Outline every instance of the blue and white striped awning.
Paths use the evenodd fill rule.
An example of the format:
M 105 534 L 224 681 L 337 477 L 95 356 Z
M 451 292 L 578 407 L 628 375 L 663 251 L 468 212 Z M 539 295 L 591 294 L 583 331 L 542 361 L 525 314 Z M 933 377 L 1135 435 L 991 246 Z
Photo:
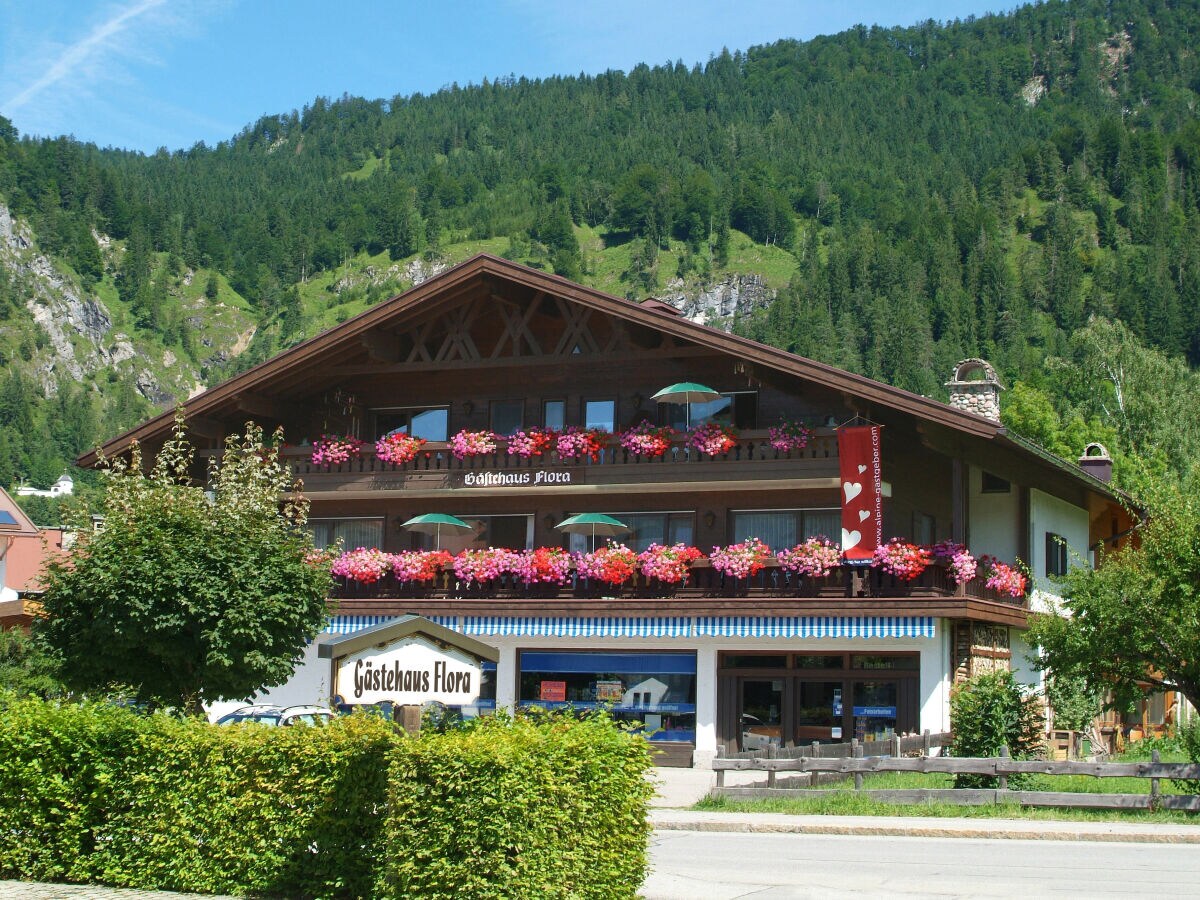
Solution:
M 397 616 L 379 615 L 334 615 L 322 633 L 328 634 L 341 635 L 351 634 L 361 630 L 379 625 L 397 618 Z M 430 620 L 445 627 L 460 631 L 457 616 L 428 616 Z
M 560 637 L 691 637 L 693 631 L 691 617 L 481 617 L 467 616 L 464 620 L 463 633 L 470 635 Z
M 911 638 L 920 637 L 931 638 L 935 636 L 935 618 L 919 616 L 786 616 L 780 617 L 721 616 L 717 617 L 697 617 L 695 624 L 694 636 L 703 637 L 775 638 Z

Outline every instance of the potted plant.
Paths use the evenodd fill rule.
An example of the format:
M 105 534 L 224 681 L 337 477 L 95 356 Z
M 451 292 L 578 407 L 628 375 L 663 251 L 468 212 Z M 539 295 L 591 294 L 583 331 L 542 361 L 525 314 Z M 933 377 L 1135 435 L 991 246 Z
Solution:
M 453 569 L 457 578 L 468 587 L 489 584 L 498 580 L 513 570 L 514 560 L 517 554 L 510 550 L 502 548 L 488 548 L 484 549 L 466 549 L 453 559 Z
M 555 447 L 558 433 L 551 429 L 533 428 L 527 431 L 519 431 L 507 438 L 507 454 L 516 455 L 526 459 L 545 454 Z
M 744 541 L 724 547 L 714 547 L 709 559 L 713 569 L 735 579 L 745 579 L 757 574 L 771 558 L 770 548 L 758 538 L 752 537 Z
M 969 551 L 966 546 L 953 541 L 946 540 L 939 542 L 932 547 L 932 554 L 935 560 L 940 562 L 946 566 L 953 581 L 960 586 L 965 584 L 975 578 L 978 568 L 978 562 Z
M 769 443 L 772 448 L 781 452 L 788 452 L 805 449 L 811 436 L 811 430 L 798 421 L 784 420 L 769 428 Z
M 577 571 L 580 577 L 605 585 L 609 591 L 622 585 L 633 577 L 638 562 L 636 554 L 626 546 L 611 542 L 605 546 L 588 553 L 576 554 L 575 558 Z
M 736 446 L 738 433 L 735 428 L 710 422 L 696 427 L 689 432 L 688 441 L 688 446 L 693 447 L 701 453 L 711 456 L 724 455 Z
M 640 570 L 645 577 L 667 584 L 685 584 L 690 573 L 691 564 L 703 556 L 698 548 L 686 545 L 680 542 L 668 547 L 654 543 L 637 556 Z
M 377 582 L 387 574 L 391 567 L 391 556 L 375 548 L 358 547 L 354 550 L 344 552 L 332 563 L 331 574 L 348 582 L 356 582 L 362 584 L 369 584 Z
M 815 595 L 825 584 L 830 574 L 840 567 L 842 559 L 841 548 L 826 536 L 814 536 L 791 548 L 779 551 L 775 554 L 783 570 L 795 576 L 795 588 L 803 595 Z
M 1014 598 L 1019 598 L 1025 595 L 1028 585 L 1027 576 L 1023 573 L 1019 562 L 1015 565 L 1006 564 L 993 557 L 985 556 L 979 561 L 984 565 L 986 574 L 985 587 Z
M 396 432 L 381 437 L 376 441 L 375 450 L 377 459 L 393 465 L 402 465 L 415 459 L 421 449 L 426 443 L 426 439 L 408 435 L 401 432 Z
M 654 458 L 662 457 L 669 449 L 675 434 L 674 430 L 668 426 L 657 426 L 644 419 L 640 424 L 636 425 L 620 434 L 620 443 L 623 448 L 632 454 Z
M 556 590 L 571 581 L 571 555 L 563 549 L 554 547 L 541 547 L 515 554 L 511 562 L 511 570 L 526 587 L 543 585 Z
M 323 434 L 312 445 L 312 453 L 311 460 L 313 465 L 326 467 L 343 464 L 360 455 L 361 447 L 363 443 L 360 439 L 350 436 Z
M 598 461 L 610 435 L 605 429 L 593 428 L 584 428 L 580 426 L 569 426 L 557 435 L 556 452 L 561 459 L 575 459 L 590 458 L 593 462 Z
M 451 439 L 450 446 L 453 456 L 458 459 L 495 453 L 498 445 L 498 436 L 490 430 L 476 431 L 470 431 L 464 429 L 455 434 Z
M 873 565 L 885 573 L 893 576 L 900 581 L 911 581 L 921 575 L 934 558 L 929 548 L 908 542 L 900 538 L 893 538 L 887 542 L 877 547 L 874 552 Z
M 447 551 L 436 550 L 432 551 L 405 551 L 392 556 L 392 571 L 398 581 L 412 584 L 433 582 L 441 575 L 445 566 L 452 564 L 454 557 Z

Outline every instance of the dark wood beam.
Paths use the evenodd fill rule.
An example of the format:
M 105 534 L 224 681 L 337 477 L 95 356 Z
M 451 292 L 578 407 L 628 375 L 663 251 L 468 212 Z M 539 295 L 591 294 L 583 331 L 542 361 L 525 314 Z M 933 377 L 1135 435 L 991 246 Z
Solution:
M 558 366 L 574 361 L 584 361 L 593 366 L 597 364 L 624 364 L 673 358 L 692 358 L 717 356 L 710 349 L 695 346 L 682 347 L 677 346 L 664 350 L 640 351 L 617 354 L 604 354 L 594 353 L 569 356 L 503 357 L 482 360 L 443 362 L 422 362 L 387 364 L 359 364 L 333 367 L 325 370 L 323 377 L 337 379 L 367 375 L 380 375 L 444 370 L 450 366 L 457 370 L 527 366 Z
M 286 406 L 279 402 L 255 393 L 246 392 L 237 395 L 235 402 L 236 408 L 240 411 L 258 417 L 278 421 L 283 420 L 287 414 Z
M 389 363 L 399 361 L 399 339 L 397 335 L 384 333 L 377 331 L 360 334 L 360 342 L 366 350 L 370 360 L 380 362 Z

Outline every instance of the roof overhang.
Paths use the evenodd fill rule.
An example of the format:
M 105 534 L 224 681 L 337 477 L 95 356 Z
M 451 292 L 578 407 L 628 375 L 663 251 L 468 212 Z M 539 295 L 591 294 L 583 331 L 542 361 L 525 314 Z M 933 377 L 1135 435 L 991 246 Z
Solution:
M 381 647 L 409 637 L 423 637 L 444 648 L 451 648 L 483 661 L 498 662 L 499 652 L 497 648 L 461 634 L 422 616 L 410 614 L 385 623 L 322 642 L 318 647 L 318 657 L 336 660 L 373 647 Z

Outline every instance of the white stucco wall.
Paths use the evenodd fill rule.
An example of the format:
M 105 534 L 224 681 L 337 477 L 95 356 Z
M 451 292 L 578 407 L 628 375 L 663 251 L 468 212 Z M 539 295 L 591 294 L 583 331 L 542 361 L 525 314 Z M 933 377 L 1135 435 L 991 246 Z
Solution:
M 1021 532 L 1019 486 L 1011 483 L 1008 493 L 983 493 L 982 488 L 983 469 L 972 465 L 969 470 L 968 507 L 968 548 L 977 556 L 986 554 L 1011 563 L 1020 553 L 1018 543 Z
M 213 704 L 207 708 L 208 720 L 213 721 L 229 712 L 252 703 L 288 706 L 312 704 L 326 706 L 330 701 L 330 660 L 317 658 L 318 648 L 321 638 L 330 637 L 322 634 L 316 641 L 309 644 L 291 678 L 282 685 L 259 693 L 244 701 L 224 701 Z
M 1087 510 L 1037 490 L 1030 490 L 1030 528 L 1031 558 L 1028 562 L 1034 577 L 1033 583 L 1037 589 L 1052 594 L 1058 594 L 1058 588 L 1045 576 L 1046 566 L 1046 533 L 1050 532 L 1064 537 L 1068 546 L 1068 567 L 1090 565 L 1088 551 L 1090 522 Z

